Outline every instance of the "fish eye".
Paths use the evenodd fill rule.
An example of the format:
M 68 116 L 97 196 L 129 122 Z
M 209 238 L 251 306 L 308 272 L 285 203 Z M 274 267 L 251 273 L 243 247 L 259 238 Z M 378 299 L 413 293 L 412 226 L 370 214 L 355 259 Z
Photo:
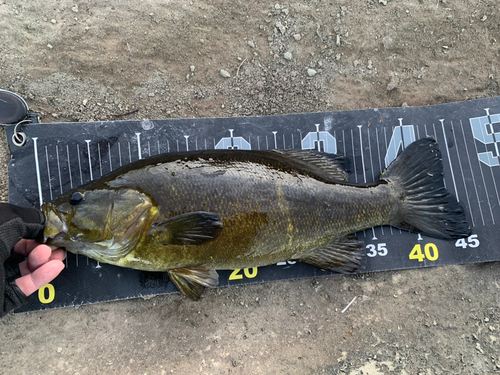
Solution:
M 84 196 L 83 193 L 80 192 L 76 192 L 71 195 L 69 203 L 72 205 L 77 205 L 82 201 L 84 200 Z

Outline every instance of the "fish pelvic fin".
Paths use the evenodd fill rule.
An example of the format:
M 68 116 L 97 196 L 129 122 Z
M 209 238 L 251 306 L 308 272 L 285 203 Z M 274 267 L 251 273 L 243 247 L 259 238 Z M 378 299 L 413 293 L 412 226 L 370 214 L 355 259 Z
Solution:
M 173 269 L 167 271 L 171 280 L 181 293 L 194 300 L 198 300 L 204 290 L 204 287 L 215 288 L 218 284 L 218 274 L 215 269 L 214 269 L 208 265 L 203 265 L 196 267 L 192 267 Z
M 355 236 L 345 236 L 336 238 L 331 244 L 324 249 L 306 258 L 300 259 L 301 262 L 309 264 L 322 269 L 342 273 L 351 273 L 357 270 L 361 262 L 361 259 L 363 255 L 364 242 L 360 240 Z
M 295 150 L 273 150 L 272 153 L 279 154 L 286 159 L 287 162 L 303 171 L 309 175 L 326 181 L 331 183 L 340 182 L 345 182 L 348 180 L 350 172 L 350 160 L 343 156 L 309 150 Z
M 463 208 L 454 196 L 449 193 L 444 186 L 442 156 L 435 138 L 427 137 L 411 143 L 402 154 L 398 156 L 380 179 L 393 183 L 397 194 L 401 197 L 401 203 L 399 209 L 395 210 L 390 224 L 396 227 L 442 239 L 448 240 L 468 237 L 471 233 L 471 229 L 464 212 Z
M 178 215 L 151 226 L 147 235 L 159 236 L 163 240 L 165 245 L 199 245 L 215 239 L 222 232 L 223 224 L 219 215 L 215 213 L 199 211 Z

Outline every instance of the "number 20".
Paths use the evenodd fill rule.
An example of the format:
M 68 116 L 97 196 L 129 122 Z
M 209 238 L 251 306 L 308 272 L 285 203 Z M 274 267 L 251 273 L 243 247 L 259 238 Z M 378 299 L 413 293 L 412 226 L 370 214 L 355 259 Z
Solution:
M 244 271 L 244 275 L 248 278 L 255 278 L 257 275 L 258 270 L 257 266 L 252 268 L 246 268 L 242 271 Z M 229 278 L 229 280 L 236 280 L 243 279 L 243 275 L 239 273 L 242 269 L 235 269 L 231 274 Z

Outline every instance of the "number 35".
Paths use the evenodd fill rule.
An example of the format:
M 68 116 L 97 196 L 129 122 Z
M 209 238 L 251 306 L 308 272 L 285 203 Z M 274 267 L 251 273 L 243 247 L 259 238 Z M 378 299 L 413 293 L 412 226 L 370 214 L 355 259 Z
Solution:
M 374 244 L 370 244 L 366 245 L 366 247 L 369 251 L 367 254 L 368 257 L 374 257 L 378 255 L 381 256 L 386 256 L 388 253 L 387 246 L 386 248 L 386 243 L 380 243 L 376 245 Z

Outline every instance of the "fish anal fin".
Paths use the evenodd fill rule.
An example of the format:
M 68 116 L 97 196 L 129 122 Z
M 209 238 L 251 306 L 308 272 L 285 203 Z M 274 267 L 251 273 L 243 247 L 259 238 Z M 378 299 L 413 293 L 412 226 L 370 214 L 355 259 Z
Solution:
M 214 269 L 208 265 L 200 265 L 202 266 L 194 267 L 180 268 L 168 270 L 168 273 L 171 280 L 181 293 L 194 300 L 198 300 L 204 290 L 204 287 L 215 288 L 218 284 L 218 274 L 215 269 Z
M 153 225 L 146 234 L 158 236 L 161 238 L 165 245 L 199 245 L 217 238 L 223 228 L 223 224 L 218 214 L 210 212 L 199 211 L 178 215 Z
M 310 150 L 273 150 L 273 152 L 280 154 L 291 164 L 301 169 L 305 172 L 311 175 L 325 180 L 329 182 L 345 182 L 349 179 L 350 160 L 343 156 L 321 152 Z
M 329 245 L 324 250 L 320 251 L 313 255 L 306 258 L 300 259 L 300 261 L 326 270 L 342 273 L 352 273 L 359 267 L 361 259 L 363 255 L 363 250 L 364 242 L 360 240 L 355 236 L 347 236 L 337 238 Z

